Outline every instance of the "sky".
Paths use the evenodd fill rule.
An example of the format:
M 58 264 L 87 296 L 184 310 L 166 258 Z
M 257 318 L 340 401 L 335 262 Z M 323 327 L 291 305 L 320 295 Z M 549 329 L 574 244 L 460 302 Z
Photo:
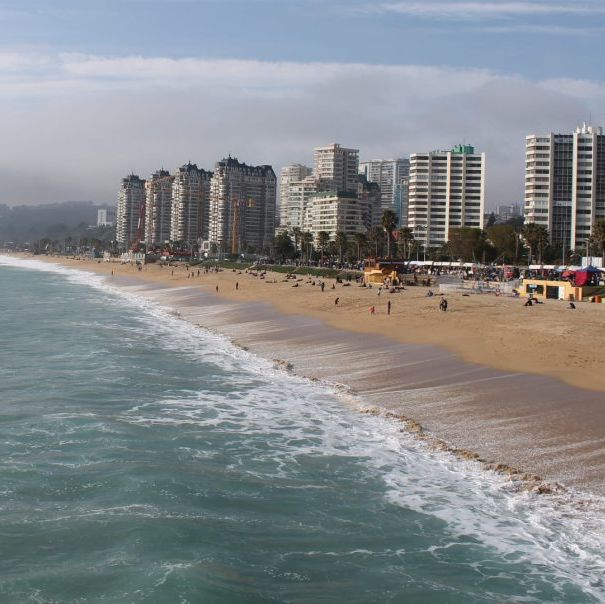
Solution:
M 144 178 L 160 167 L 172 170 L 189 160 L 208 170 L 228 153 L 250 164 L 272 164 L 276 170 L 289 163 L 312 163 L 312 148 L 334 142 L 360 149 L 361 159 L 398 157 L 466 142 L 487 153 L 487 207 L 523 200 L 524 138 L 529 133 L 570 132 L 583 121 L 605 126 L 605 76 L 602 69 L 605 34 L 605 0 L 458 1 L 450 0 L 49 0 L 0 1 L 0 174 L 3 184 L 0 201 L 10 205 L 83 200 L 114 205 L 121 177 L 133 172 Z

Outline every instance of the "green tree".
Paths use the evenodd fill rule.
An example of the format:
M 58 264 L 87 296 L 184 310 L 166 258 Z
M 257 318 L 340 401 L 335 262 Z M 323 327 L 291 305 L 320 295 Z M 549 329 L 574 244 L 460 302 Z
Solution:
M 519 244 L 519 239 L 518 234 L 513 226 L 508 224 L 502 224 L 489 227 L 486 230 L 488 238 L 495 248 L 497 256 L 504 261 L 511 261 L 515 262 L 518 260 Z
M 600 252 L 602 258 L 603 266 L 605 266 L 605 219 L 598 219 L 594 224 L 592 229 L 591 242 Z
M 303 258 L 308 261 L 311 255 L 311 249 L 313 241 L 313 236 L 311 232 L 305 231 L 300 234 L 300 241 Z
M 285 231 L 280 233 L 275 237 L 274 246 L 275 252 L 277 257 L 281 259 L 290 259 L 294 257 L 296 252 L 294 246 L 292 239 L 288 233 Z
M 317 243 L 320 250 L 321 256 L 321 261 L 323 264 L 324 257 L 324 253 L 328 244 L 330 240 L 330 234 L 325 231 L 319 231 L 317 235 Z
M 412 229 L 408 227 L 401 227 L 397 232 L 397 244 L 400 254 L 403 259 L 409 259 L 410 254 L 410 250 L 411 244 L 414 239 L 414 235 Z
M 410 241 L 409 248 L 409 255 L 411 260 L 415 255 L 417 261 L 420 257 L 420 252 L 422 248 L 422 245 L 420 241 L 414 238 L 414 239 Z
M 336 233 L 335 240 L 336 246 L 338 251 L 339 261 L 341 264 L 343 261 L 343 253 L 347 246 L 348 240 L 346 233 L 340 231 Z
M 35 246 L 36 249 L 47 252 L 50 251 L 50 247 L 52 243 L 52 241 L 49 237 L 45 237 L 41 239 L 40 239 Z
M 444 243 L 444 244 L 430 248 L 428 252 L 428 259 L 435 261 L 446 261 L 451 260 L 451 251 L 448 243 Z
M 534 223 L 527 223 L 523 229 L 523 236 L 529 249 L 529 253 L 528 264 L 530 264 L 536 252 L 537 252 L 538 263 L 541 264 L 543 252 L 549 241 L 549 234 L 547 229 L 545 226 Z
M 512 218 L 511 218 L 505 222 L 505 224 L 510 225 L 514 227 L 518 230 L 522 230 L 525 220 L 523 216 L 516 216 Z
M 391 245 L 392 241 L 393 233 L 397 225 L 398 219 L 396 213 L 393 211 L 388 209 L 384 210 L 381 221 L 382 226 L 386 234 L 387 248 L 387 257 L 390 258 L 391 256 Z
M 374 249 L 375 255 L 376 258 L 380 257 L 384 248 L 384 229 L 380 226 L 376 225 L 371 228 L 368 233 L 368 241 Z
M 293 237 L 295 250 L 297 251 L 301 248 L 299 248 L 300 240 L 302 233 L 302 229 L 299 227 L 293 227 L 292 230 Z
M 356 233 L 353 238 L 353 241 L 356 248 L 356 257 L 358 261 L 361 261 L 362 254 L 362 250 L 366 247 L 367 243 L 367 236 L 363 233 Z
M 485 234 L 481 229 L 468 227 L 457 227 L 449 229 L 449 236 L 448 247 L 451 258 L 455 260 L 459 259 L 466 262 L 482 260 L 483 256 L 486 251 L 486 241 Z
M 337 257 L 338 253 L 338 249 L 335 241 L 331 240 L 330 240 L 326 246 L 326 255 L 331 258 Z

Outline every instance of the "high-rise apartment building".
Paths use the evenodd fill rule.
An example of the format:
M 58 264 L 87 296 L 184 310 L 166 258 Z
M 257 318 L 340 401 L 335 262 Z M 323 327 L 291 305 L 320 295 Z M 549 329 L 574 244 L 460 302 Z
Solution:
M 228 253 L 239 253 L 250 250 L 259 251 L 268 248 L 274 235 L 275 225 L 277 179 L 271 165 L 250 166 L 230 157 L 217 162 L 211 184 L 209 242 L 216 245 L 219 250 Z
M 279 229 L 290 229 L 294 227 L 301 227 L 302 223 L 300 196 L 300 188 L 299 184 L 312 174 L 312 168 L 299 164 L 293 164 L 282 168 L 280 174 L 279 213 Z
M 333 241 L 338 232 L 342 232 L 349 236 L 365 231 L 363 211 L 364 206 L 354 193 L 332 191 L 318 192 L 310 199 L 306 209 L 305 224 L 305 230 L 311 232 L 317 242 L 318 234 L 323 231 L 328 233 Z
M 407 227 L 408 225 L 409 186 L 409 176 L 403 176 L 395 187 L 395 212 L 398 217 L 398 227 Z
M 381 191 L 378 183 L 369 181 L 363 173 L 358 174 L 358 190 L 357 195 L 362 211 L 363 232 L 365 232 L 375 226 L 381 225 L 382 215 L 382 202 Z
M 119 245 L 124 246 L 128 246 L 136 240 L 144 237 L 145 205 L 145 181 L 138 176 L 132 174 L 123 179 L 118 194 L 118 199 L 116 213 L 116 239 Z
M 288 220 L 284 228 L 291 229 L 296 227 L 304 229 L 305 213 L 309 201 L 318 191 L 316 178 L 311 175 L 300 181 L 290 183 L 289 188 L 289 203 Z
M 175 178 L 167 171 L 163 169 L 155 172 L 145 183 L 146 195 L 145 242 L 149 245 L 163 245 L 166 241 L 170 240 L 171 230 L 172 192 L 172 185 Z
M 485 154 L 477 154 L 471 145 L 458 145 L 451 151 L 435 151 L 427 153 L 416 153 L 411 156 L 409 187 L 408 226 L 413 229 L 416 239 L 426 246 L 440 246 L 448 241 L 450 227 L 465 227 L 482 228 L 485 202 Z
M 402 183 L 409 175 L 410 163 L 409 159 L 399 158 L 397 159 L 372 160 L 359 163 L 359 169 L 360 173 L 365 175 L 368 181 L 376 183 L 379 185 L 381 192 L 381 210 L 391 210 L 396 212 L 401 222 L 402 217 L 401 213 Z
M 350 149 L 342 147 L 338 144 L 332 144 L 327 146 L 314 149 L 314 175 L 318 183 L 318 190 L 323 191 L 333 190 L 350 192 L 355 193 L 357 190 L 357 176 L 359 168 L 359 151 L 356 149 Z
M 592 233 L 592 226 L 596 220 L 605 218 L 605 137 L 600 127 L 593 127 L 585 124 L 572 134 L 529 135 L 526 139 L 525 221 L 545 226 L 549 230 L 552 243 L 573 250 L 585 243 Z
M 193 245 L 198 239 L 207 240 L 209 230 L 209 210 L 210 186 L 212 173 L 199 168 L 190 162 L 177 169 L 172 186 L 172 205 L 170 239 L 174 241 L 183 241 Z

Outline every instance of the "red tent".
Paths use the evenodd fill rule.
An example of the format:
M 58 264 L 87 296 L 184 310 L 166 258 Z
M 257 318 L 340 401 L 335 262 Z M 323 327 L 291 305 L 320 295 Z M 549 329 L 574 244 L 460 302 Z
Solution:
M 594 267 L 590 266 L 585 269 L 576 272 L 574 282 L 576 287 L 581 287 L 585 286 L 590 285 L 593 280 L 594 275 L 598 274 L 599 270 Z

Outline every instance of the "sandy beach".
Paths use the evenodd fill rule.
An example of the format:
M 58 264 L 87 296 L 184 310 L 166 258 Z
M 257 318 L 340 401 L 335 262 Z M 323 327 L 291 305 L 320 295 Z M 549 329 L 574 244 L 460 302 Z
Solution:
M 62 259 L 50 259 L 68 265 L 110 275 L 113 269 L 116 278 L 128 276 L 164 286 L 198 286 L 214 293 L 218 284 L 218 296 L 237 302 L 261 301 L 269 303 L 282 313 L 299 314 L 320 319 L 330 326 L 362 334 L 380 334 L 404 343 L 431 344 L 446 348 L 465 360 L 505 371 L 548 375 L 575 386 L 605 392 L 605 356 L 602 352 L 605 347 L 605 305 L 578 304 L 575 311 L 567 310 L 567 303 L 555 300 L 528 308 L 518 299 L 488 295 L 448 296 L 449 305 L 447 313 L 438 312 L 438 298 L 426 298 L 426 287 L 410 287 L 403 293 L 377 295 L 377 289 L 360 288 L 354 283 L 348 288 L 327 278 L 324 293 L 320 291 L 318 279 L 315 286 L 307 283 L 307 277 L 298 279 L 298 287 L 293 287 L 295 281 L 285 281 L 285 274 L 269 272 L 264 280 L 228 270 L 188 279 L 185 267 L 170 269 L 148 264 L 142 272 L 125 265 Z M 392 302 L 391 316 L 387 316 L 387 300 Z M 374 305 L 377 313 L 372 317 L 368 309 Z M 338 296 L 338 305 L 333 304 Z
M 603 357 L 605 305 L 579 304 L 574 312 L 563 302 L 554 301 L 528 308 L 518 299 L 489 296 L 448 296 L 448 313 L 438 312 L 439 297 L 426 298 L 426 288 L 409 288 L 400 294 L 378 294 L 378 290 L 338 284 L 328 278 L 323 293 L 317 279 L 285 280 L 285 274 L 268 272 L 264 279 L 242 272 L 199 273 L 197 268 L 146 266 L 141 272 L 132 266 L 80 260 L 35 257 L 105 275 L 111 283 L 149 297 L 177 310 L 186 321 L 226 334 L 232 341 L 266 358 L 285 360 L 299 375 L 345 385 L 355 396 L 355 403 L 362 411 L 388 414 L 405 421 L 407 428 L 417 431 L 433 445 L 481 460 L 486 466 L 527 478 L 536 477 L 605 495 L 605 361 Z M 391 300 L 391 315 L 387 314 L 387 301 Z

